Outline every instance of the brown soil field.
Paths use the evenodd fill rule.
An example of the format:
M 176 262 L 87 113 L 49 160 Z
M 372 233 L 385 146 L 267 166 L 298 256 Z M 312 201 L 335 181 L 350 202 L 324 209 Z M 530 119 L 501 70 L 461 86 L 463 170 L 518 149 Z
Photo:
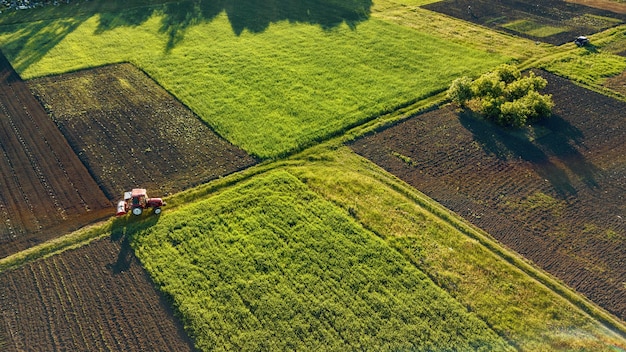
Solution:
M 0 350 L 8 352 L 19 351 L 194 351 L 193 344 L 184 331 L 181 322 L 175 318 L 168 302 L 154 287 L 125 240 L 120 238 L 99 240 L 75 250 L 31 263 L 17 269 L 0 273 Z
M 541 71 L 536 71 L 548 80 L 547 93 L 553 94 L 555 105 L 552 117 L 534 127 L 523 130 L 506 130 L 450 106 L 418 115 L 387 129 L 355 141 L 351 146 L 357 153 L 369 159 L 489 233 L 506 246 L 516 251 L 621 319 L 626 320 L 626 163 L 626 103 L 586 90 L 564 79 Z
M 31 88 L 48 112 L 73 149 L 89 170 L 110 200 L 120 199 L 125 191 L 138 187 L 146 188 L 151 196 L 165 196 L 253 165 L 256 161 L 242 150 L 221 138 L 186 107 L 144 73 L 131 64 L 119 64 L 99 68 L 37 79 L 29 81 Z
M 626 3 L 622 3 L 610 0 L 564 0 L 569 2 L 583 5 L 596 8 L 610 11 L 621 14 L 626 14 Z
M 0 258 L 66 232 L 76 229 L 85 224 L 107 216 L 113 211 L 112 204 L 103 193 L 52 121 L 4 56 L 0 53 Z
M 622 12 L 615 12 L 598 5 L 607 1 L 595 0 L 595 7 L 585 6 L 577 1 L 547 0 L 541 1 L 519 0 L 444 0 L 423 6 L 423 8 L 520 36 L 557 45 L 572 41 L 580 35 L 589 35 L 619 24 L 626 22 L 626 14 Z M 517 26 L 510 25 L 517 22 Z

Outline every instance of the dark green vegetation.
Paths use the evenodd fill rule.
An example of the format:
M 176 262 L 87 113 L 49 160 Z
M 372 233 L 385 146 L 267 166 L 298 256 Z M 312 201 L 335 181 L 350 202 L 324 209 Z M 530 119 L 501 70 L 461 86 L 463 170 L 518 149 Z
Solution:
M 519 69 L 512 65 L 502 65 L 491 72 L 484 74 L 473 81 L 465 76 L 454 80 L 447 92 L 448 98 L 463 107 L 469 107 L 478 112 L 484 117 L 504 126 L 522 127 L 528 123 L 549 117 L 554 104 L 550 95 L 542 95 L 538 91 L 546 87 L 547 81 L 531 72 L 526 76 L 522 77 Z
M 406 349 L 429 350 L 507 350 L 507 345 L 494 332 L 396 252 L 338 208 L 311 191 L 295 177 L 283 172 L 275 172 L 237 186 L 214 197 L 163 216 L 155 226 L 138 234 L 132 242 L 138 256 L 162 291 L 171 297 L 200 349 L 251 350 L 309 350 Z

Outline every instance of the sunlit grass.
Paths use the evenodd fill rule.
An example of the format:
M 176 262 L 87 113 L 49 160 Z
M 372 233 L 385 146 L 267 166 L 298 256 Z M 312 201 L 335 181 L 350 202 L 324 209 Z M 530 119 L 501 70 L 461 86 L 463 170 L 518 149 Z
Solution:
M 612 345 L 624 347 L 626 342 L 590 318 L 582 311 L 547 287 L 558 288 L 561 284 L 546 276 L 535 273 L 543 282 L 538 282 L 521 270 L 536 270 L 501 247 L 486 235 L 460 224 L 459 220 L 424 195 L 403 185 L 374 165 L 350 152 L 346 148 L 327 154 L 315 161 L 309 156 L 306 165 L 288 168 L 290 172 L 306 182 L 309 187 L 346 210 L 367 228 L 377 234 L 462 303 L 488 323 L 492 328 L 522 350 L 535 351 L 564 351 L 579 350 L 612 351 Z M 593 308 L 584 308 L 600 317 L 606 314 Z M 539 197 L 543 203 L 550 201 Z M 569 297 L 577 295 L 570 292 Z
M 540 38 L 546 37 L 567 31 L 570 29 L 566 27 L 558 27 L 552 26 L 542 25 L 530 20 L 524 19 L 511 22 L 502 25 L 502 27 L 521 33 Z
M 103 29 L 102 23 L 116 23 L 117 17 L 107 13 L 86 17 L 30 23 L 2 28 L 0 36 L 1 47 L 24 78 L 60 73 L 127 60 L 140 67 L 211 125 L 219 134 L 260 158 L 272 158 L 301 149 L 389 111 L 444 90 L 454 78 L 463 75 L 476 75 L 506 60 L 504 56 L 468 48 L 460 44 L 451 43 L 428 34 L 374 18 L 361 22 L 354 29 L 345 24 L 328 29 L 309 24 L 278 21 L 260 33 L 245 31 L 238 35 L 234 32 L 228 17 L 223 13 L 210 20 L 200 20 L 181 31 L 172 47 L 170 33 L 164 30 L 164 19 L 158 12 L 138 24 L 115 26 Z
M 172 212 L 164 213 L 156 225 L 135 235 L 132 243 L 140 260 L 164 293 L 172 299 L 197 347 L 202 350 L 348 350 L 507 350 L 512 349 L 482 321 L 451 297 L 382 240 L 362 227 L 344 211 L 312 192 L 295 177 L 284 171 L 275 171 L 240 184 L 218 195 Z

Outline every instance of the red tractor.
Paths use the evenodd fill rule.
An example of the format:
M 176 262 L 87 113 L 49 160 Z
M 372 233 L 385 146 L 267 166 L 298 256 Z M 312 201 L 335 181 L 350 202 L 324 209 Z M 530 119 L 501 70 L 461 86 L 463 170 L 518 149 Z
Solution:
M 132 191 L 124 193 L 124 200 L 118 201 L 117 211 L 116 215 L 119 216 L 125 215 L 127 212 L 131 211 L 133 215 L 137 216 L 142 214 L 144 209 L 153 208 L 153 213 L 158 215 L 162 211 L 161 207 L 167 204 L 160 198 L 150 198 L 147 196 L 146 189 L 132 189 Z

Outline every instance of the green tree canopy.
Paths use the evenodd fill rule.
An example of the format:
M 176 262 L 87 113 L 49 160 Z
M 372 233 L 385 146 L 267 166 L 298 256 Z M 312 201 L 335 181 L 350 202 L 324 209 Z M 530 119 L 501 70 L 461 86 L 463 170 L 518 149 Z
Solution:
M 517 127 L 521 127 L 527 124 L 550 116 L 554 105 L 551 95 L 540 94 L 538 91 L 546 87 L 547 81 L 531 72 L 523 77 L 518 68 L 513 65 L 504 64 L 498 67 L 493 71 L 487 73 L 472 81 L 469 77 L 462 77 L 453 81 L 447 93 L 449 99 L 464 108 L 468 107 L 500 125 Z

